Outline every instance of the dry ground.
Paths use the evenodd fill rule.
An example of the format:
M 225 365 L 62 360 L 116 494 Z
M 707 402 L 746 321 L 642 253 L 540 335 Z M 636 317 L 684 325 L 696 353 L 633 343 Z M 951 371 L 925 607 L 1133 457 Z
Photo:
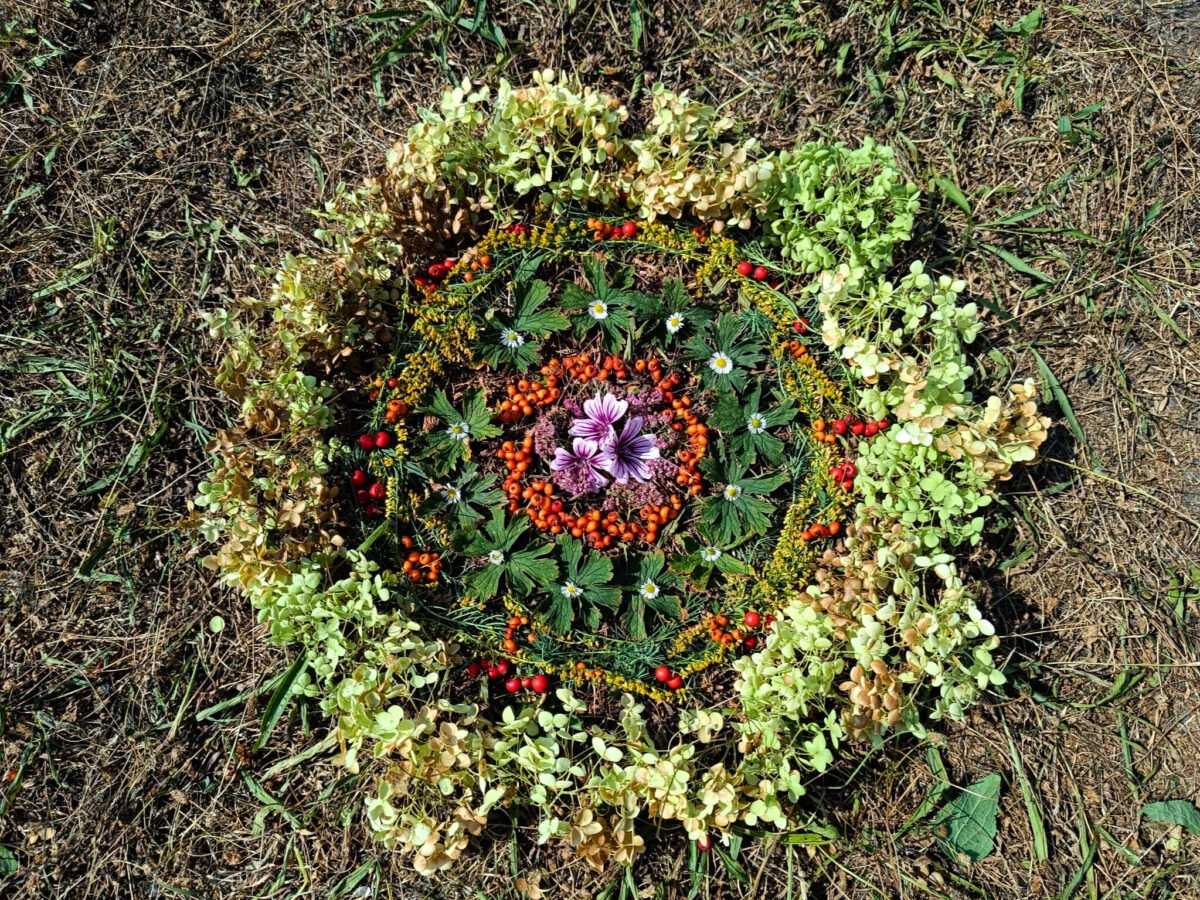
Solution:
M 366 17 L 376 3 L 8 0 L 0 4 L 0 795 L 0 896 L 18 898 L 317 897 L 513 897 L 514 875 L 538 876 L 549 897 L 687 896 L 691 883 L 682 838 L 666 834 L 630 875 L 595 876 L 572 860 L 515 849 L 510 827 L 498 827 L 461 868 L 433 882 L 408 876 L 402 861 L 365 840 L 357 788 L 321 759 L 274 776 L 269 767 L 317 740 L 320 717 L 295 718 L 252 753 L 261 712 L 237 696 L 287 665 L 284 655 L 262 645 L 248 605 L 215 584 L 179 523 L 207 462 L 202 445 L 230 413 L 203 373 L 218 352 L 197 328 L 197 312 L 262 289 L 279 254 L 312 246 L 310 210 L 340 181 L 355 183 L 378 166 L 388 142 L 446 78 L 564 68 L 626 94 L 656 79 L 724 103 L 775 144 L 813 135 L 889 140 L 927 194 L 920 238 L 911 250 L 969 278 L 975 296 L 994 306 L 980 363 L 994 380 L 1048 370 L 1046 408 L 1059 422 L 1046 462 L 1009 484 L 1006 521 L 978 557 L 1010 655 L 1010 685 L 961 725 L 939 727 L 933 740 L 955 785 L 1003 773 L 997 852 L 971 868 L 948 861 L 927 826 L 902 828 L 934 785 L 926 745 L 900 744 L 834 776 L 809 806 L 843 836 L 816 850 L 776 841 L 747 842 L 732 873 L 711 857 L 697 897 L 1200 897 L 1200 839 L 1138 815 L 1146 801 L 1200 797 L 1200 568 L 1200 321 L 1196 235 L 1200 27 L 1193 3 L 1047 3 L 1042 22 L 1014 28 L 1032 3 L 822 4 L 755 0 L 507 2 L 411 4 L 395 18 Z M 1044 855 L 1031 821 L 1044 822 Z

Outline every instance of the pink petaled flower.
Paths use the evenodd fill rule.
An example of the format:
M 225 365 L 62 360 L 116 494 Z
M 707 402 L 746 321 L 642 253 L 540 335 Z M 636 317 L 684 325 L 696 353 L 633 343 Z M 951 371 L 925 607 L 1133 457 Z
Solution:
M 629 405 L 627 401 L 619 399 L 611 393 L 604 393 L 584 402 L 584 417 L 576 420 L 572 425 L 569 434 L 592 441 L 602 446 L 616 438 L 614 424 L 627 412 Z
M 575 438 L 572 450 L 560 447 L 555 450 L 554 457 L 550 464 L 550 468 L 555 474 L 555 479 L 560 485 L 574 493 L 580 493 L 597 490 L 608 482 L 601 470 L 601 448 L 593 441 Z
M 640 482 L 648 481 L 651 476 L 648 461 L 659 458 L 659 450 L 652 435 L 640 433 L 643 420 L 640 416 L 627 420 L 621 434 L 613 441 L 601 449 L 599 463 L 613 478 L 617 484 L 625 484 L 631 479 Z

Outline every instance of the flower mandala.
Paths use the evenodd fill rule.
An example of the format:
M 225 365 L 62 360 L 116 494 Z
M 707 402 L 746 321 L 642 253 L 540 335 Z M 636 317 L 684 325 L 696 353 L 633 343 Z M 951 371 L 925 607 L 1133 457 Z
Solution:
M 366 815 L 375 834 L 427 872 L 448 868 L 503 805 L 598 868 L 636 858 L 647 822 L 673 820 L 704 845 L 741 825 L 790 827 L 807 780 L 886 732 L 922 734 L 932 720 L 960 716 L 981 691 L 1004 680 L 991 655 L 998 642 L 958 565 L 958 553 L 981 538 L 985 508 L 1014 463 L 1033 461 L 1048 424 L 1037 412 L 1032 382 L 975 405 L 966 348 L 979 329 L 978 310 L 962 301 L 963 281 L 929 276 L 919 263 L 891 281 L 892 248 L 909 237 L 917 200 L 882 147 L 813 144 L 769 153 L 710 108 L 656 86 L 647 130 L 629 134 L 620 101 L 542 72 L 529 89 L 456 87 L 393 150 L 384 176 L 326 208 L 328 257 L 288 257 L 269 300 L 210 315 L 209 330 L 230 342 L 217 382 L 241 403 L 244 423 L 213 441 L 218 463 L 196 499 L 198 528 L 219 546 L 211 562 L 250 597 L 273 642 L 299 645 L 303 661 L 292 690 L 316 698 L 331 719 L 341 766 L 376 776 Z

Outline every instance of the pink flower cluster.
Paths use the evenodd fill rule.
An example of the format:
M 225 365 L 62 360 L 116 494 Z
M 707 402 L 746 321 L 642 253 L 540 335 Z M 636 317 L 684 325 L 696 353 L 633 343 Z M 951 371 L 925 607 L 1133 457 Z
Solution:
M 659 459 L 659 450 L 653 436 L 642 432 L 644 420 L 642 416 L 629 416 L 618 432 L 617 425 L 629 410 L 629 402 L 606 392 L 584 402 L 583 409 L 584 415 L 574 420 L 569 430 L 574 439 L 570 449 L 560 447 L 556 449 L 550 467 L 559 485 L 572 493 L 585 493 L 600 490 L 611 481 L 622 486 L 630 481 L 645 482 L 651 478 L 650 460 Z

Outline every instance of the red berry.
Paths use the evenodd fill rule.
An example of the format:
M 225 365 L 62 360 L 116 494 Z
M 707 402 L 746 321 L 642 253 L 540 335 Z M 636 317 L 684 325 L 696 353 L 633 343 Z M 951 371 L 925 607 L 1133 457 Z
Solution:
M 505 683 L 505 690 L 509 693 L 516 693 L 522 688 L 521 679 L 514 677 L 509 679 Z
M 851 432 L 856 436 L 860 436 L 864 433 L 865 425 L 861 422 L 856 421 L 850 425 Z
M 796 321 L 792 323 L 792 327 L 795 332 L 799 334 L 805 332 L 805 327 L 801 321 Z
M 390 377 L 386 383 L 388 388 L 393 389 L 397 387 L 399 383 L 398 379 L 394 377 Z
M 683 684 L 683 680 L 679 675 L 675 675 L 666 682 L 666 686 L 671 690 L 679 690 Z
M 621 227 L 621 232 L 624 237 L 631 238 L 637 234 L 638 230 L 637 224 L 631 221 L 626 221 Z
M 370 434 L 364 434 L 358 438 L 360 446 L 363 450 L 371 450 L 375 448 L 375 436 Z
M 843 480 L 844 474 L 844 468 L 839 466 L 830 469 L 830 475 L 833 480 L 839 482 Z
M 854 485 L 854 481 L 850 479 L 846 479 L 841 482 L 841 486 L 843 490 L 848 492 L 852 490 Z
M 842 468 L 845 479 L 852 479 L 857 473 L 855 465 L 850 462 L 843 464 Z
M 700 836 L 696 841 L 697 849 L 701 852 L 707 852 L 711 849 L 712 843 L 711 839 L 707 833 Z
M 445 269 L 450 269 L 454 266 L 456 261 L 452 258 L 445 258 L 442 264 Z
M 864 433 L 866 437 L 873 437 L 878 433 L 879 429 L 876 423 L 867 423 L 864 429 Z
M 361 487 L 365 485 L 368 479 L 367 473 L 360 469 L 359 470 L 355 470 L 351 477 L 352 484 L 357 487 Z
M 509 667 L 508 662 L 504 660 L 500 660 L 494 665 L 499 676 L 503 676 L 507 674 Z
M 759 613 L 752 610 L 745 613 L 743 620 L 746 627 L 751 628 L 757 628 L 761 621 Z
M 370 495 L 367 489 L 360 489 L 356 491 L 356 499 L 360 505 L 367 505 L 370 499 Z
M 386 486 L 381 482 L 375 482 L 368 490 L 369 496 L 373 499 L 378 500 L 383 499 L 386 495 Z
M 487 665 L 487 674 L 490 679 L 495 679 L 501 676 L 498 668 L 494 665 Z
M 369 516 L 378 516 L 382 514 L 381 508 L 375 505 L 371 505 L 366 508 L 365 512 Z
M 477 662 L 473 662 L 468 665 L 466 670 L 469 677 L 473 678 L 477 678 L 480 674 L 482 670 L 480 664 Z
M 738 274 L 742 276 L 750 276 L 754 269 L 751 263 L 747 261 L 743 261 L 738 264 L 737 269 Z
M 665 683 L 671 678 L 671 673 L 669 668 L 665 666 L 660 666 L 655 669 L 654 676 L 657 681 Z
M 543 693 L 548 689 L 549 681 L 547 677 L 543 674 L 538 674 L 531 679 L 531 686 L 535 693 Z
M 392 441 L 391 435 L 384 431 L 379 431 L 374 438 L 374 442 L 376 447 L 381 449 L 389 447 Z
M 781 283 L 781 281 L 777 279 L 773 279 L 768 282 L 769 287 L 774 290 L 778 289 Z
M 833 432 L 838 435 L 844 435 L 847 430 L 847 424 L 842 420 L 836 420 L 831 423 L 830 427 Z
M 440 264 L 434 263 L 428 267 L 427 271 L 430 277 L 436 280 L 441 278 L 444 272 L 443 268 Z
M 777 622 L 776 617 L 772 616 L 767 616 L 764 620 L 763 624 L 765 629 L 769 629 Z
M 888 421 L 886 418 L 882 418 L 875 423 L 878 430 L 883 431 L 888 428 Z
M 763 281 L 768 277 L 769 273 L 765 266 L 758 266 L 753 269 L 753 278 L 758 281 Z
M 757 638 L 754 636 L 749 636 L 744 639 L 744 646 L 748 649 L 753 649 L 757 644 Z
M 533 678 L 529 676 L 525 676 L 520 679 L 520 684 L 523 689 L 531 689 L 533 682 Z

